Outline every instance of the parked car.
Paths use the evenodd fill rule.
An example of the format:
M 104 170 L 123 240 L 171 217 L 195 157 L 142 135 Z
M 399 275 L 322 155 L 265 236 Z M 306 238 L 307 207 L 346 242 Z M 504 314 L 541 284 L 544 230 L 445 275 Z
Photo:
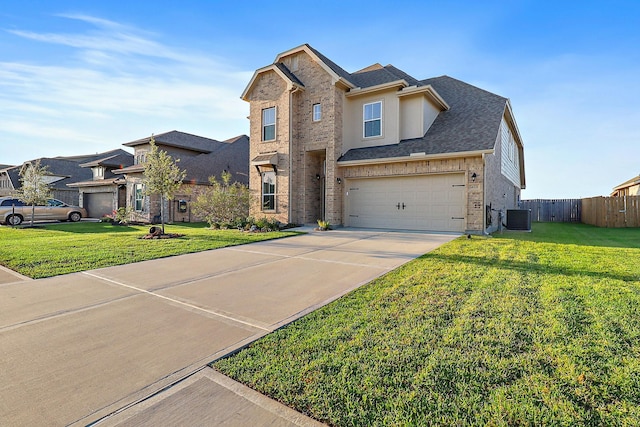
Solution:
M 34 221 L 51 220 L 78 222 L 82 218 L 87 216 L 86 210 L 78 206 L 73 206 L 56 199 L 48 199 L 46 205 L 40 206 L 35 206 L 34 215 Z M 11 225 L 18 225 L 26 220 L 30 220 L 32 212 L 31 206 L 26 204 L 18 199 L 13 197 L 2 197 L 0 200 L 0 223 Z

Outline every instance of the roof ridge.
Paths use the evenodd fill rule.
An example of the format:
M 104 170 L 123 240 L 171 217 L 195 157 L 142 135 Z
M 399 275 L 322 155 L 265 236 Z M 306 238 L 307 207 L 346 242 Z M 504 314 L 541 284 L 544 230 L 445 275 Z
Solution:
M 323 54 L 316 49 L 311 46 L 307 43 L 303 44 L 308 48 L 324 62 L 330 68 L 337 74 L 342 77 L 351 82 L 351 73 L 345 70 Z
M 380 63 L 376 62 L 376 63 L 370 65 L 352 73 L 350 74 L 356 74 L 371 71 L 385 68 Z

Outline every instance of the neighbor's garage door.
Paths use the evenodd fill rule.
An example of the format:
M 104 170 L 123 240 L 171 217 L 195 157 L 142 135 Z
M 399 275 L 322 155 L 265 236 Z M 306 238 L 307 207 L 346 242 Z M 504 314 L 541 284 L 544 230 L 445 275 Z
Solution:
M 347 181 L 347 215 L 346 222 L 348 226 L 359 227 L 464 232 L 466 227 L 465 210 L 466 195 L 464 174 L 447 174 L 441 175 L 383 178 L 351 179 Z
M 113 193 L 109 192 L 107 193 L 104 192 L 100 193 L 83 193 L 83 203 L 84 207 L 87 211 L 89 217 L 94 218 L 100 218 L 105 215 L 111 215 L 113 211 L 113 201 L 114 197 Z

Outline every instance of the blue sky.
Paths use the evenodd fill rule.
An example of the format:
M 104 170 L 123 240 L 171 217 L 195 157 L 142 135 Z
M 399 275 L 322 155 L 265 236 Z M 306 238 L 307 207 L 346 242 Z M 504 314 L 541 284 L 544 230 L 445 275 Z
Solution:
M 375 63 L 392 64 L 419 79 L 449 75 L 511 99 L 513 109 L 524 141 L 527 185 L 522 198 L 574 198 L 608 194 L 614 186 L 640 174 L 640 1 L 366 1 L 281 2 L 227 1 L 21 1 L 3 1 L 0 10 L 0 164 L 18 164 L 38 157 L 84 154 L 120 148 L 122 143 L 173 129 L 221 140 L 248 132 L 248 104 L 238 99 L 255 69 L 270 64 L 278 53 L 307 42 L 350 72 Z

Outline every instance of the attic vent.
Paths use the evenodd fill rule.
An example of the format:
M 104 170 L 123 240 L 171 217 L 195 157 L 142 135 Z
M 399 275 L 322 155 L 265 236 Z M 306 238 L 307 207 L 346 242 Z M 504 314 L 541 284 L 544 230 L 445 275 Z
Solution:
M 416 153 L 411 153 L 410 156 L 426 156 L 426 152 L 418 152 Z

